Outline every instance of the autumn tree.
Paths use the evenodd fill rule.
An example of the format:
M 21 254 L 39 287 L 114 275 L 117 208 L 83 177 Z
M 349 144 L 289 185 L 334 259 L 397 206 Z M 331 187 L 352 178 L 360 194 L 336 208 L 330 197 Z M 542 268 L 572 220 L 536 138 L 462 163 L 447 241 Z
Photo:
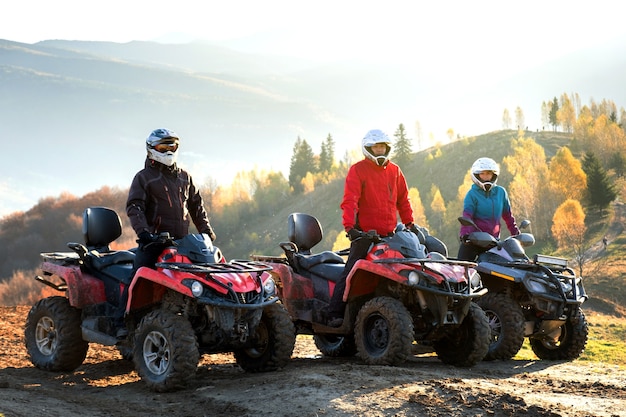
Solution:
M 504 130 L 509 130 L 512 122 L 512 120 L 508 109 L 505 108 L 502 117 L 502 129 Z
M 309 172 L 314 173 L 317 171 L 315 161 L 315 156 L 309 144 L 304 140 L 298 137 L 293 148 L 293 153 L 291 158 L 289 178 L 289 184 L 295 194 L 301 194 L 304 190 L 302 183 L 302 181 Z
M 429 227 L 425 211 L 420 195 L 419 190 L 412 186 L 409 190 L 409 198 L 410 202 L 413 212 L 414 223 L 421 226 L 425 227 Z
M 522 135 L 512 142 L 513 153 L 503 159 L 503 164 L 513 176 L 508 188 L 513 213 L 518 218 L 524 218 L 533 219 L 533 223 L 537 225 L 535 234 L 540 238 L 549 238 L 552 213 L 546 205 L 545 197 L 549 191 L 548 184 L 549 172 L 544 149 L 531 138 L 526 138 Z
M 516 122 L 517 124 L 518 130 L 524 130 L 525 128 L 525 119 L 524 114 L 522 109 L 518 106 L 515 111 Z
M 435 184 L 433 184 L 430 191 L 431 199 L 430 210 L 431 208 L 431 217 L 432 221 L 430 223 L 433 229 L 429 232 L 434 235 L 439 234 L 443 228 L 443 222 L 445 218 L 446 212 L 446 206 L 440 190 Z
M 550 161 L 549 166 L 549 176 L 550 186 L 552 193 L 557 199 L 557 205 L 559 205 L 564 201 L 569 198 L 581 201 L 587 188 L 587 177 L 582 168 L 581 162 L 573 156 L 568 147 L 561 147 Z
M 550 116 L 551 102 L 549 102 L 543 101 L 541 107 L 541 118 L 542 130 L 544 130 L 546 126 L 550 125 Z
M 564 251 L 573 253 L 573 258 L 579 269 L 579 275 L 583 276 L 583 266 L 585 262 L 585 252 L 587 248 L 585 244 L 585 235 L 586 231 L 585 220 L 585 214 L 579 201 L 574 199 L 568 199 L 560 205 L 555 212 L 552 221 L 552 234 L 556 241 L 559 249 Z
M 400 124 L 394 134 L 395 139 L 394 146 L 393 158 L 394 162 L 402 168 L 406 168 L 411 161 L 412 157 L 411 152 L 411 140 L 406 136 L 406 132 L 403 124 Z
M 576 119 L 576 112 L 573 104 L 570 99 L 568 95 L 564 93 L 561 97 L 560 103 L 560 107 L 557 111 L 556 115 L 558 123 L 561 127 L 562 131 L 570 133 L 573 131 L 574 126 Z
M 281 172 L 270 172 L 265 175 L 258 175 L 255 177 L 256 187 L 254 195 L 254 200 L 262 212 L 263 215 L 270 215 L 279 211 L 281 207 L 285 204 L 289 195 L 289 184 Z

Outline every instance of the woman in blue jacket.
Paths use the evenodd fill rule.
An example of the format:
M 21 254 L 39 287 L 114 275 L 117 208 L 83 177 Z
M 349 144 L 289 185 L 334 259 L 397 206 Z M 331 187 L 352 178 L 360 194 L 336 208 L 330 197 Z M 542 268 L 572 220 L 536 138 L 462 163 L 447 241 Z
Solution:
M 504 221 L 511 235 L 516 235 L 520 233 L 511 211 L 510 203 L 506 189 L 496 184 L 499 173 L 499 166 L 493 159 L 484 157 L 476 160 L 471 167 L 471 178 L 474 183 L 464 198 L 463 217 L 471 218 L 481 230 L 490 234 L 496 238 L 500 238 L 501 219 Z M 473 226 L 461 226 L 460 233 L 460 239 L 461 243 L 458 254 L 458 259 L 472 261 L 485 249 L 478 248 L 468 242 L 467 237 L 471 232 L 476 231 Z

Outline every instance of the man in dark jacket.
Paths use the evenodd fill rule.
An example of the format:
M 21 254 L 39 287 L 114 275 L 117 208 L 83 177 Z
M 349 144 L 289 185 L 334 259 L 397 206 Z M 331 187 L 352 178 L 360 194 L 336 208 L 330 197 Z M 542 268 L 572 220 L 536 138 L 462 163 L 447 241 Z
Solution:
M 179 139 L 177 134 L 167 129 L 155 129 L 146 140 L 147 157 L 144 168 L 136 174 L 130 187 L 126 208 L 131 224 L 138 237 L 139 244 L 134 265 L 135 270 L 142 266 L 153 266 L 164 247 L 153 243 L 160 232 L 167 232 L 175 239 L 179 239 L 189 234 L 189 225 L 192 220 L 199 233 L 205 233 L 214 241 L 216 236 L 211 226 L 200 194 L 195 186 L 189 173 L 176 165 L 177 154 Z
M 208 218 L 202 198 L 189 173 L 176 165 L 179 136 L 171 130 L 161 128 L 152 131 L 146 140 L 147 157 L 144 168 L 136 174 L 131 184 L 126 206 L 126 211 L 137 237 L 138 246 L 134 263 L 134 273 L 142 266 L 153 268 L 164 247 L 154 241 L 161 232 L 168 232 L 173 239 L 180 239 L 188 234 L 190 222 L 194 223 L 199 233 L 206 233 L 213 241 L 216 237 Z M 126 291 L 122 297 L 120 308 L 124 310 L 127 297 Z M 125 333 L 123 328 L 119 335 Z

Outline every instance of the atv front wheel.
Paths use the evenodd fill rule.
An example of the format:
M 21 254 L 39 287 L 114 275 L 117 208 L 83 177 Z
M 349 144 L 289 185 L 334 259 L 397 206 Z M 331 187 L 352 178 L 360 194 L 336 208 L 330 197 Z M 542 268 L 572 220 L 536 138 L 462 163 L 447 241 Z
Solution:
M 479 298 L 476 302 L 483 310 L 487 316 L 490 328 L 490 343 L 488 353 L 483 360 L 506 360 L 510 359 L 518 353 L 522 346 L 524 341 L 524 316 L 520 305 L 504 293 L 489 293 Z
M 88 343 L 82 339 L 81 322 L 81 311 L 71 306 L 67 298 L 60 296 L 53 296 L 38 301 L 31 309 L 28 314 L 25 327 L 25 342 L 27 351 L 33 364 L 40 369 L 51 371 L 72 371 L 82 364 L 88 351 Z
M 434 343 L 435 352 L 439 358 L 443 363 L 461 367 L 470 367 L 483 360 L 489 349 L 490 335 L 490 329 L 487 317 L 483 310 L 475 303 L 471 302 L 468 313 L 459 327 L 450 330 L 450 334 Z
M 385 296 L 374 298 L 365 303 L 357 315 L 355 327 L 355 340 L 359 356 L 366 363 L 374 365 L 396 365 L 405 361 L 411 354 L 412 344 L 414 337 L 412 318 L 402 303 L 398 300 Z
M 349 336 L 340 336 L 329 334 L 315 334 L 313 337 L 314 343 L 323 355 L 331 357 L 346 357 L 356 355 L 357 350 L 353 334 Z
M 296 335 L 295 328 L 291 319 L 284 307 L 280 304 L 272 304 L 264 308 L 260 322 L 255 330 L 251 340 L 252 345 L 245 348 L 234 350 L 234 357 L 241 368 L 248 372 L 260 372 L 273 371 L 286 365 L 290 360 L 295 344 Z
M 588 336 L 588 325 L 585 315 L 579 307 L 574 314 L 566 320 L 560 328 L 556 330 L 557 334 L 553 339 L 545 339 L 531 338 L 530 343 L 532 350 L 540 359 L 547 360 L 573 360 L 577 358 L 581 355 L 585 348 Z
M 195 374 L 199 360 L 198 344 L 192 326 L 187 319 L 168 310 L 159 309 L 148 313 L 141 321 L 135 333 L 133 359 L 137 372 L 151 390 L 158 392 L 165 392 L 184 388 L 188 382 Z

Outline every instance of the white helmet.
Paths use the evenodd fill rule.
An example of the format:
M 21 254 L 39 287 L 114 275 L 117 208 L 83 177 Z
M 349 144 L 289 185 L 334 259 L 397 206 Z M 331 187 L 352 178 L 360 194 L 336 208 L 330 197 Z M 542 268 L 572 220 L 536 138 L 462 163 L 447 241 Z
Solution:
M 370 130 L 365 136 L 362 141 L 362 151 L 365 157 L 368 158 L 376 163 L 380 166 L 385 165 L 389 159 L 390 154 L 391 150 L 391 142 L 388 136 L 380 130 L 376 129 L 374 130 Z M 381 143 L 385 143 L 387 149 L 384 155 L 377 156 L 372 153 L 371 146 Z
M 480 187 L 486 191 L 488 191 L 496 184 L 499 173 L 499 166 L 494 160 L 490 158 L 483 157 L 476 160 L 473 164 L 471 168 L 471 177 L 473 182 Z M 490 181 L 482 182 L 479 174 L 484 171 L 492 171 L 493 175 Z
M 146 147 L 148 155 L 148 158 L 154 160 L 167 166 L 171 166 L 176 163 L 178 146 L 179 146 L 179 139 L 177 134 L 168 129 L 161 128 L 152 131 L 146 141 Z

